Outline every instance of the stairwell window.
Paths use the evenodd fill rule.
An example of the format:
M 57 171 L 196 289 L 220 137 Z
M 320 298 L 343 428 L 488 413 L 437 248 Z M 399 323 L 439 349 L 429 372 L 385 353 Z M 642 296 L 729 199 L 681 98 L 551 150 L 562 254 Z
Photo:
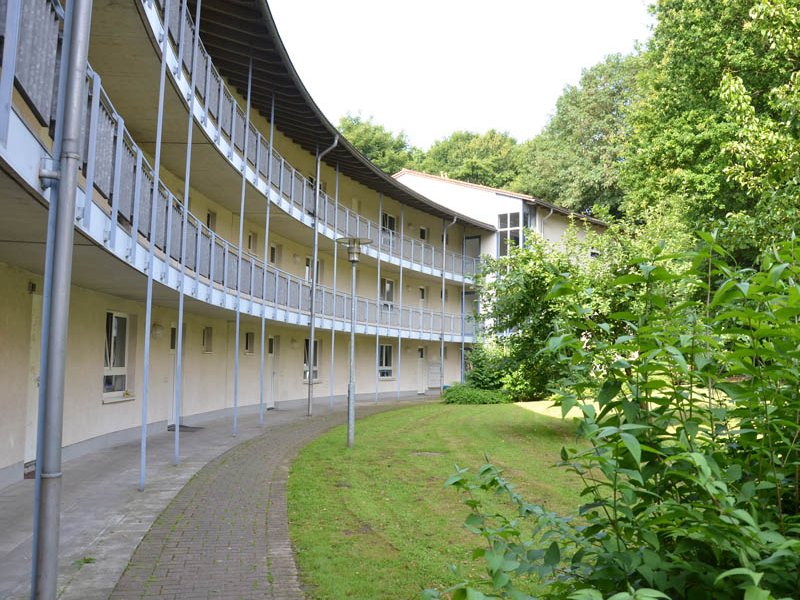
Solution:
M 123 397 L 127 392 L 127 383 L 128 367 L 127 363 L 128 337 L 128 315 L 114 312 L 107 312 L 105 328 L 105 349 L 103 383 L 103 395 L 109 397 Z
M 213 327 L 204 327 L 202 331 L 202 353 L 209 354 L 213 353 Z
M 255 351 L 255 332 L 246 332 L 244 338 L 244 355 L 253 355 Z
M 312 376 L 313 380 L 319 380 L 319 374 L 318 360 L 319 356 L 319 340 L 314 340 L 313 363 L 311 367 Z M 309 351 L 310 339 L 305 339 L 304 346 L 304 351 L 303 380 L 308 382 L 309 376 Z
M 393 346 L 389 344 L 379 346 L 379 354 L 378 373 L 380 378 L 389 378 L 393 377 Z
M 497 237 L 498 241 L 497 256 L 508 256 L 508 249 L 510 245 L 520 246 L 521 238 L 520 215 L 516 212 L 504 214 L 498 215 L 498 232 Z

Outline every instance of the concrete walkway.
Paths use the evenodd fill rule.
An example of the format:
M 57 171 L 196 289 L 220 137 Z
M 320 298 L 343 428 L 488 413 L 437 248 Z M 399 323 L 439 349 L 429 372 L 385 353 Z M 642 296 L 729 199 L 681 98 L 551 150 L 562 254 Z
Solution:
M 313 418 L 307 418 L 304 402 L 279 403 L 277 410 L 267 412 L 264 427 L 259 426 L 257 415 L 240 415 L 238 437 L 231 436 L 231 418 L 203 422 L 200 430 L 182 433 L 182 462 L 172 466 L 173 433 L 162 432 L 149 437 L 147 490 L 138 492 L 139 443 L 126 444 L 87 455 L 64 464 L 59 573 L 59 597 L 64 599 L 125 598 L 303 598 L 288 535 L 286 488 L 289 464 L 300 448 L 328 428 L 345 422 L 344 402 L 339 402 L 331 412 L 324 400 L 315 405 Z M 33 481 L 27 480 L 0 490 L 0 598 L 27 598 L 30 582 Z M 357 415 L 363 416 L 412 402 L 417 399 L 358 404 Z

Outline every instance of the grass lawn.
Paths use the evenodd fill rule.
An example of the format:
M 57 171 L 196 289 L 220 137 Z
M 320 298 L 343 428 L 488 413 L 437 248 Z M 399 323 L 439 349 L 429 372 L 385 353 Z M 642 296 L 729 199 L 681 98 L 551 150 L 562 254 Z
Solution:
M 474 470 L 483 465 L 485 451 L 527 499 L 564 513 L 575 511 L 580 484 L 572 474 L 555 467 L 561 447 L 575 442 L 571 424 L 513 405 L 471 406 L 424 404 L 372 416 L 356 423 L 356 448 L 347 452 L 345 428 L 336 428 L 303 449 L 291 467 L 288 489 L 290 530 L 304 583 L 310 586 L 312 598 L 327 599 L 417 598 L 424 587 L 449 585 L 457 580 L 447 567 L 455 563 L 470 572 L 481 564 L 471 561 L 471 552 L 482 541 L 461 527 L 468 511 L 457 491 L 442 486 L 457 464 Z

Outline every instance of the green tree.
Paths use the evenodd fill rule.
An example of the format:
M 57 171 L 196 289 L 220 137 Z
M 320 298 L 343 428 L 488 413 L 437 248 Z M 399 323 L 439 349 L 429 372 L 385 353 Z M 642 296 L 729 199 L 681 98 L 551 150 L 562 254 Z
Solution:
M 420 165 L 420 169 L 426 172 L 438 175 L 445 172 L 451 178 L 497 188 L 505 188 L 517 176 L 518 166 L 517 152 L 519 147 L 516 140 L 507 133 L 492 129 L 482 135 L 466 131 L 456 131 L 448 137 L 435 142 L 428 151 Z
M 643 58 L 644 63 L 639 80 L 640 99 L 631 109 L 628 121 L 629 130 L 621 171 L 621 180 L 625 195 L 622 207 L 627 216 L 650 228 L 654 237 L 678 240 L 684 245 L 689 243 L 691 231 L 698 227 L 708 227 L 709 221 L 725 220 L 730 213 L 752 214 L 756 200 L 728 170 L 735 158 L 726 150 L 738 137 L 740 124 L 730 117 L 727 105 L 721 96 L 721 85 L 725 73 L 735 73 L 749 92 L 756 111 L 769 110 L 770 90 L 787 80 L 795 66 L 751 24 L 750 12 L 756 0 L 659 0 L 654 8 L 658 22 Z M 734 248 L 754 256 L 755 252 L 746 248 Z
M 555 113 L 543 132 L 521 146 L 519 175 L 511 184 L 511 188 L 577 211 L 602 215 L 619 213 L 622 194 L 618 180 L 624 145 L 628 108 L 636 95 L 636 78 L 639 62 L 637 55 L 609 55 L 603 62 L 584 71 L 577 86 L 567 86 L 557 102 Z
M 387 173 L 392 174 L 406 167 L 413 167 L 421 155 L 421 150 L 411 145 L 403 131 L 396 135 L 382 126 L 374 123 L 372 117 L 366 119 L 349 113 L 340 119 L 339 129 L 346 139 L 377 166 Z

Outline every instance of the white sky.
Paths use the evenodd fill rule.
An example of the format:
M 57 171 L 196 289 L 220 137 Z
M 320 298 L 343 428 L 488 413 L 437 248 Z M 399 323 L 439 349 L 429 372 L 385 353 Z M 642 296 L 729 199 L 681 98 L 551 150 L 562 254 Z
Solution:
M 269 0 L 269 5 L 288 53 L 304 84 L 325 115 L 335 124 L 348 111 L 374 120 L 394 132 L 404 131 L 414 145 L 427 149 L 431 143 L 461 129 L 482 133 L 491 128 L 508 132 L 522 142 L 538 133 L 554 110 L 555 103 L 565 85 L 577 83 L 582 70 L 602 60 L 607 54 L 633 51 L 636 41 L 645 42 L 652 22 L 647 10 L 648 0 L 414 0 L 391 2 L 376 0 Z

